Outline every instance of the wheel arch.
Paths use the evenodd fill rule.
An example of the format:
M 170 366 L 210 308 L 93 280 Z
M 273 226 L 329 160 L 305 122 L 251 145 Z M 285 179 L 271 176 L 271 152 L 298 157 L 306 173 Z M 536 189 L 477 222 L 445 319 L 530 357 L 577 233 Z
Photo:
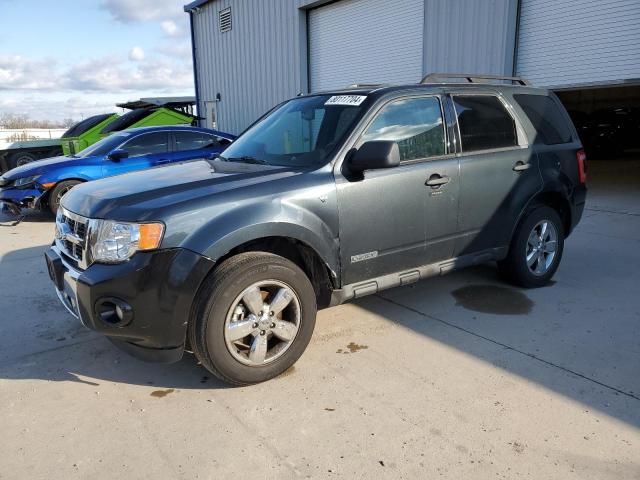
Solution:
M 268 236 L 253 239 L 245 242 L 233 248 L 220 258 L 215 264 L 219 264 L 225 260 L 241 253 L 250 252 L 265 252 L 278 255 L 291 261 L 304 271 L 315 289 L 318 309 L 329 307 L 332 289 L 336 288 L 336 280 L 334 271 L 315 249 L 308 244 L 296 238 L 285 236 Z
M 570 203 L 566 195 L 557 190 L 546 190 L 538 193 L 530 200 L 520 214 L 512 229 L 511 238 L 512 238 L 521 222 L 526 218 L 528 212 L 541 205 L 547 206 L 555 210 L 562 220 L 565 239 L 571 233 L 572 217 L 572 212 Z
M 225 260 L 240 253 L 258 251 L 272 253 L 288 259 L 301 268 L 309 278 L 316 291 L 318 308 L 328 308 L 332 290 L 339 287 L 337 239 L 330 243 L 324 242 L 307 229 L 299 225 L 277 223 L 279 224 L 262 224 L 250 226 L 234 231 L 220 238 L 203 251 L 204 255 L 215 262 L 211 272 Z
M 61 178 L 52 182 L 45 182 L 48 183 L 54 183 L 54 185 L 48 188 L 40 198 L 40 202 L 45 205 L 49 205 L 50 196 L 52 191 L 61 183 L 67 181 L 77 181 L 83 183 L 85 183 L 90 180 L 84 178 L 78 177 L 72 177 L 68 178 Z

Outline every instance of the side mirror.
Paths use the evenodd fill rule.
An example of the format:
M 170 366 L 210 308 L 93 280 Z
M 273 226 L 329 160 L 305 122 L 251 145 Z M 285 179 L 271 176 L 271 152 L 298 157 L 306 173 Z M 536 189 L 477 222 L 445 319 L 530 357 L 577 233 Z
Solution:
M 371 141 L 363 144 L 352 156 L 348 164 L 349 170 L 355 173 L 361 173 L 367 170 L 390 168 L 397 167 L 400 163 L 400 156 L 399 147 L 397 143 L 393 141 Z
M 109 153 L 107 157 L 110 160 L 116 162 L 129 157 L 129 153 L 125 150 L 121 149 L 116 149 Z

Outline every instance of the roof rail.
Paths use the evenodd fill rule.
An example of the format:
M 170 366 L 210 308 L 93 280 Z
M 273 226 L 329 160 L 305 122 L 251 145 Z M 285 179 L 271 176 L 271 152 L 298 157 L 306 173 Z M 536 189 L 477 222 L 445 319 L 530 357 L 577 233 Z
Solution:
M 447 73 L 430 73 L 424 77 L 420 83 L 422 84 L 429 83 L 443 83 L 443 79 L 463 79 L 468 83 L 475 83 L 479 80 L 491 80 L 510 81 L 515 84 L 523 86 L 527 86 L 531 84 L 526 80 L 520 77 L 495 75 L 475 74 Z
M 384 85 L 384 84 L 364 83 L 354 83 L 349 85 L 345 88 L 369 88 L 380 87 Z

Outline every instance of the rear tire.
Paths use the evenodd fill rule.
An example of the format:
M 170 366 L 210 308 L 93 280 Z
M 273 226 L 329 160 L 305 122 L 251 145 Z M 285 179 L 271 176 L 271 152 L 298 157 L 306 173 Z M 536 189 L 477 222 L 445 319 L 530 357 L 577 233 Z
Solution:
M 188 331 L 188 339 L 195 355 L 205 368 L 222 380 L 233 385 L 247 385 L 266 381 L 283 373 L 295 363 L 307 347 L 314 329 L 317 309 L 315 292 L 309 279 L 299 267 L 285 258 L 265 252 L 250 252 L 239 254 L 224 261 L 207 279 L 196 299 Z
M 539 206 L 529 212 L 516 229 L 506 258 L 498 263 L 499 271 L 504 278 L 515 285 L 527 288 L 535 288 L 547 285 L 555 273 L 561 260 L 564 246 L 564 228 L 560 217 L 554 209 L 546 206 Z
M 58 209 L 62 198 L 68 191 L 76 185 L 82 183 L 81 181 L 73 180 L 69 180 L 58 183 L 53 189 L 50 194 L 49 199 L 49 207 L 52 213 L 56 215 Z

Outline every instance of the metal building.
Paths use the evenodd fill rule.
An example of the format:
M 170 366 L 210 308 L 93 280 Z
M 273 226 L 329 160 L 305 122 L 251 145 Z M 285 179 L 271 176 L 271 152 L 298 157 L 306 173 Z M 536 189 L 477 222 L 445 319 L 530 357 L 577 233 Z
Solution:
M 276 104 L 297 94 L 345 86 L 351 83 L 382 83 L 417 82 L 428 72 L 470 72 L 490 74 L 517 74 L 528 78 L 536 85 L 570 90 L 599 86 L 640 84 L 640 0 L 333 0 L 198 0 L 184 7 L 191 19 L 196 91 L 202 124 L 238 133 Z

